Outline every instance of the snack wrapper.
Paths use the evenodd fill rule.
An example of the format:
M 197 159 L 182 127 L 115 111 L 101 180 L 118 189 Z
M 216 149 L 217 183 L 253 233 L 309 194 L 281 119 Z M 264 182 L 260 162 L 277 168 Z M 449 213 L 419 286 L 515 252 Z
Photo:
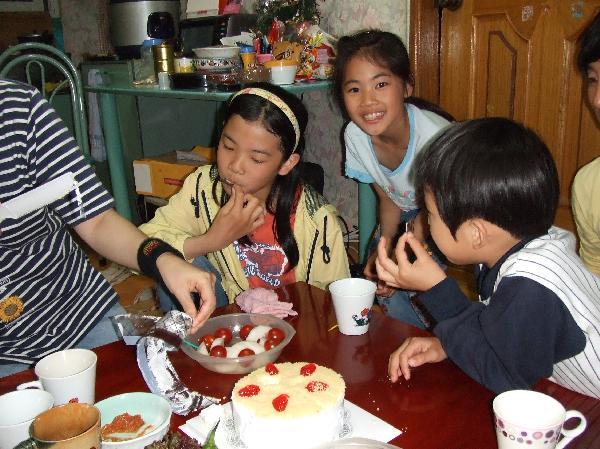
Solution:
M 161 396 L 168 400 L 174 413 L 181 415 L 186 415 L 192 412 L 202 409 L 219 402 L 219 399 L 202 395 L 198 392 L 191 390 L 184 385 L 168 357 L 167 352 L 179 349 L 163 339 L 152 336 L 152 330 L 137 342 L 137 359 L 140 370 L 151 392 Z M 187 331 L 191 325 L 191 318 L 185 313 L 173 310 L 167 313 L 164 317 L 157 321 L 154 329 L 164 329 L 182 340 L 187 335 Z

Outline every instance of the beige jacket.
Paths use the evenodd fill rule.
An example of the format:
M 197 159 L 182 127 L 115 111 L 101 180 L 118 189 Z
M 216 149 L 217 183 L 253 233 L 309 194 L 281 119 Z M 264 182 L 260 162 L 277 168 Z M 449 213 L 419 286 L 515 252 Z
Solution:
M 325 290 L 332 281 L 350 276 L 347 256 L 345 250 L 342 232 L 338 221 L 336 209 L 326 202 L 324 198 L 309 186 L 305 184 L 297 207 L 293 232 L 299 249 L 299 260 L 294 272 L 296 281 L 303 281 Z M 162 239 L 183 253 L 184 242 L 187 238 L 204 234 L 210 228 L 212 221 L 219 210 L 219 205 L 213 200 L 212 187 L 217 175 L 216 166 L 206 166 L 199 168 L 187 177 L 181 190 L 169 199 L 169 203 L 157 210 L 154 218 L 139 228 L 148 236 Z M 233 245 L 231 244 L 222 250 L 205 255 L 221 274 L 223 287 L 231 303 L 240 292 L 250 288 Z M 217 187 L 217 197 L 221 196 L 221 183 Z

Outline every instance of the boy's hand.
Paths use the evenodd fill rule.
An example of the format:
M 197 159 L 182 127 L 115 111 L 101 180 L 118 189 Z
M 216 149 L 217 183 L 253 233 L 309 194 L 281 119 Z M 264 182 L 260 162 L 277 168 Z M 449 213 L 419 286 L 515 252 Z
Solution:
M 390 356 L 388 366 L 388 374 L 392 383 L 396 382 L 402 377 L 409 381 L 411 375 L 410 370 L 426 363 L 435 363 L 446 359 L 447 355 L 444 350 L 439 339 L 435 337 L 410 337 L 395 351 Z
M 408 232 L 401 236 L 398 242 L 395 250 L 396 258 L 396 263 L 388 257 L 385 247 L 386 242 L 383 237 L 378 244 L 376 266 L 379 279 L 383 280 L 390 286 L 410 290 L 424 291 L 428 290 L 447 277 L 444 272 L 416 238 L 412 233 Z M 408 256 L 406 249 L 407 244 L 415 256 L 414 262 L 410 262 Z
M 231 196 L 227 203 L 219 210 L 209 230 L 211 237 L 221 242 L 220 248 L 224 248 L 236 240 L 244 236 L 249 234 L 264 223 L 265 219 L 265 208 L 255 196 L 251 194 L 244 193 L 238 186 L 234 185 L 232 188 Z

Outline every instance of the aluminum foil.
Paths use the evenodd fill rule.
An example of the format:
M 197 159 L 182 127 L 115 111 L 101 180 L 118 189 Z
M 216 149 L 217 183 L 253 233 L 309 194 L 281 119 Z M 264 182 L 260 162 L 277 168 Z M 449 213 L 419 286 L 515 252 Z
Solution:
M 137 359 L 140 370 L 149 388 L 153 393 L 161 396 L 168 400 L 174 413 L 182 416 L 219 402 L 219 399 L 202 395 L 198 392 L 191 390 L 184 385 L 173 366 L 168 357 L 167 352 L 180 349 L 178 345 L 174 345 L 177 339 L 181 340 L 187 335 L 187 331 L 191 325 L 191 318 L 185 313 L 173 310 L 169 312 L 155 324 L 155 329 L 163 329 L 172 334 L 174 338 L 169 338 L 169 343 L 163 339 L 152 335 L 152 330 L 137 342 Z
M 147 316 L 136 314 L 121 314 L 119 315 L 115 315 L 110 318 L 124 342 L 128 345 L 135 345 L 148 331 L 154 327 L 159 318 L 155 316 Z

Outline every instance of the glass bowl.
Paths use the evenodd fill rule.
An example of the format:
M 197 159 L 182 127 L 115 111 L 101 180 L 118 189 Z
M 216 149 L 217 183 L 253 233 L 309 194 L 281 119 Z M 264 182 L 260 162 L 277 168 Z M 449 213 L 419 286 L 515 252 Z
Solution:
M 239 334 L 242 327 L 248 324 L 263 325 L 280 328 L 286 335 L 280 344 L 269 350 L 258 354 L 243 357 L 229 358 L 214 357 L 202 354 L 192 348 L 185 345 L 180 346 L 184 353 L 208 370 L 215 372 L 229 374 L 246 374 L 276 360 L 295 334 L 295 329 L 287 322 L 271 315 L 239 313 L 219 316 L 209 319 L 199 331 L 194 334 L 188 335 L 187 340 L 197 344 L 203 336 L 209 334 L 213 335 L 218 328 L 227 328 L 231 330 L 233 337 L 228 346 L 241 340 Z

